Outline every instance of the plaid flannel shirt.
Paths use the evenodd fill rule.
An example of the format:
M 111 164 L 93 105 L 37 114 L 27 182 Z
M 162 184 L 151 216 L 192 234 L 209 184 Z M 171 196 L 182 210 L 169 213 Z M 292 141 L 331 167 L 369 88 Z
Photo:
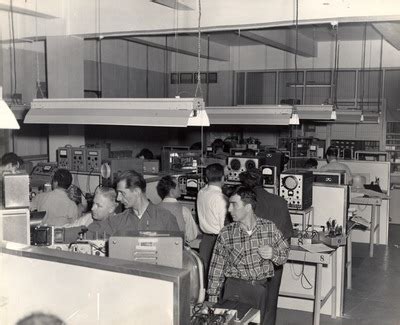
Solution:
M 210 302 L 217 302 L 226 277 L 237 278 L 247 280 L 262 280 L 274 276 L 274 265 L 283 265 L 287 260 L 290 248 L 288 242 L 284 239 L 282 234 L 273 222 L 261 218 L 257 218 L 255 228 L 250 236 L 240 225 L 239 222 L 234 222 L 224 227 L 221 231 L 217 239 L 210 264 L 208 292 Z M 273 255 L 272 259 L 263 259 L 258 252 L 258 248 L 264 245 L 270 245 L 273 249 Z

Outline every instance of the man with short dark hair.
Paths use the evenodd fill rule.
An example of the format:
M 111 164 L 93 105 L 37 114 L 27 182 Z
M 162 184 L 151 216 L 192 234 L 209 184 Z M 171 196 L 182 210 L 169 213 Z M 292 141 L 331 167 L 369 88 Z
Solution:
M 127 231 L 180 231 L 175 217 L 169 211 L 150 202 L 146 196 L 146 182 L 143 175 L 133 170 L 129 170 L 120 174 L 117 180 L 117 201 L 121 202 L 125 207 L 125 211 L 110 217 L 97 224 L 90 224 L 88 227 L 88 235 L 90 239 L 94 233 L 102 235 L 105 233 L 106 237 L 117 234 L 122 234 Z
M 347 178 L 348 185 L 352 183 L 352 176 L 350 168 L 345 164 L 341 162 L 338 162 L 338 148 L 333 146 L 329 146 L 326 152 L 326 158 L 327 164 L 318 169 L 320 171 L 345 171 Z
M 8 152 L 3 155 L 1 159 L 1 172 L 11 172 L 15 173 L 19 168 L 23 166 L 24 162 L 23 159 L 13 152 Z
M 66 224 L 75 222 L 79 215 L 78 208 L 75 202 L 68 197 L 67 190 L 72 182 L 72 175 L 67 169 L 57 169 L 53 175 L 52 184 L 53 191 L 41 193 L 34 197 L 31 203 L 30 210 L 46 211 L 46 214 L 41 223 L 42 225 L 56 226 L 60 227 Z
M 268 283 L 270 278 L 274 276 L 274 265 L 282 265 L 287 261 L 290 246 L 274 223 L 268 220 L 260 218 L 255 214 L 256 200 L 256 194 L 250 189 L 246 187 L 238 187 L 229 200 L 229 211 L 234 221 L 221 230 L 216 242 L 210 264 L 208 289 L 209 299 L 212 303 L 222 300 L 231 300 L 251 305 L 261 311 L 261 324 L 266 324 L 267 298 Z
M 157 185 L 157 194 L 161 197 L 163 201 L 159 203 L 159 206 L 168 210 L 176 217 L 177 221 L 180 231 L 184 232 L 185 236 L 185 240 L 189 242 L 193 240 L 197 237 L 199 233 L 197 225 L 194 220 L 192 214 L 189 209 L 184 206 L 177 201 L 181 194 L 176 178 L 169 175 L 166 175 L 160 179 Z
M 290 238 L 293 234 L 293 227 L 286 200 L 280 196 L 267 192 L 262 185 L 262 174 L 260 170 L 254 169 L 241 173 L 239 176 L 241 183 L 255 192 L 257 201 L 257 205 L 254 213 L 259 217 L 273 222 L 281 232 L 285 241 L 289 244 Z M 279 290 L 283 271 L 283 265 L 274 265 L 275 271 L 274 277 L 269 280 L 269 287 L 267 301 L 267 308 L 268 314 L 266 315 L 265 324 L 275 324 L 276 318 Z
M 205 173 L 208 184 L 199 191 L 197 198 L 197 209 L 200 227 L 204 234 L 199 248 L 199 252 L 204 264 L 206 280 L 208 272 L 209 264 L 212 255 L 212 251 L 217 237 L 220 231 L 224 226 L 227 213 L 227 200 L 225 196 L 222 192 L 222 188 L 224 181 L 224 169 L 221 164 L 215 163 L 206 167 Z

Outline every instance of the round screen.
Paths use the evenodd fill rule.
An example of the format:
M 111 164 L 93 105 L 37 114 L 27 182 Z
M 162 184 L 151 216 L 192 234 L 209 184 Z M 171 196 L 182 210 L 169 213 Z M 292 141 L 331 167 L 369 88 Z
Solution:
M 230 167 L 233 168 L 231 169 L 236 171 L 240 169 L 241 165 L 240 161 L 237 159 L 233 159 L 230 164 Z
M 245 164 L 246 171 L 247 170 L 255 169 L 256 168 L 256 164 L 255 161 L 251 160 L 247 160 Z
M 283 186 L 290 190 L 294 190 L 297 186 L 298 184 L 298 180 L 293 176 L 288 176 L 283 179 Z

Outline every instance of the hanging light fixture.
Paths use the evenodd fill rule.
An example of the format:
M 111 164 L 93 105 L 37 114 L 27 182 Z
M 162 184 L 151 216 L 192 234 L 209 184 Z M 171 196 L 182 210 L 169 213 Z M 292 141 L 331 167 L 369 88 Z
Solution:
M 2 88 L 0 85 L 0 129 L 20 129 L 20 127 L 16 119 L 14 114 L 11 110 L 7 104 L 2 98 Z

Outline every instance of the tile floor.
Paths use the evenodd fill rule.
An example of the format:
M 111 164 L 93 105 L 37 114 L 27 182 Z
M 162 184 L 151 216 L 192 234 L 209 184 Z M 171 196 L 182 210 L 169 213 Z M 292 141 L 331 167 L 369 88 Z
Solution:
M 391 224 L 389 228 L 389 242 L 388 246 L 378 245 L 375 246 L 373 258 L 369 258 L 369 249 L 368 244 L 353 243 L 353 269 L 352 282 L 353 289 L 349 290 L 345 289 L 344 313 L 343 317 L 339 318 L 333 319 L 326 315 L 321 315 L 320 325 L 400 325 L 400 225 Z M 303 312 L 284 309 L 278 309 L 278 312 L 276 325 L 305 325 L 312 324 L 312 314 L 307 312 Z

